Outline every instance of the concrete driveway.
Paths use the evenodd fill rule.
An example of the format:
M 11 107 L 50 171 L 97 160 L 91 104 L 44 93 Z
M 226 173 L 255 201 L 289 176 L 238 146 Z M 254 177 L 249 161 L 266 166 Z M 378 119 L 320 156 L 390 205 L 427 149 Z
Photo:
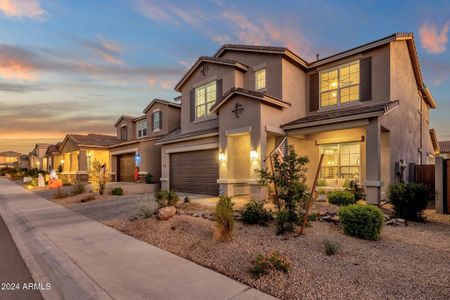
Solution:
M 36 195 L 4 178 L 0 178 L 0 213 L 35 282 L 50 283 L 51 289 L 40 291 L 45 299 L 273 299 L 273 297 L 199 265 L 124 234 Z

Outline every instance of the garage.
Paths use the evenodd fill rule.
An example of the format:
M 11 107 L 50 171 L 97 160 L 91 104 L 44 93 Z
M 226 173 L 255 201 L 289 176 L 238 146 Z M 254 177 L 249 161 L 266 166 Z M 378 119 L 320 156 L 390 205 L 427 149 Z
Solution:
M 209 150 L 193 151 L 190 152 L 174 153 L 170 155 L 170 189 L 180 192 L 203 194 L 218 195 L 219 191 L 219 186 L 217 182 L 219 175 L 218 149 L 213 149 Z
M 125 154 L 118 156 L 117 160 L 118 166 L 118 172 L 117 170 L 118 177 L 117 181 L 124 182 L 134 182 L 135 155 L 135 153 L 128 153 L 130 154 Z

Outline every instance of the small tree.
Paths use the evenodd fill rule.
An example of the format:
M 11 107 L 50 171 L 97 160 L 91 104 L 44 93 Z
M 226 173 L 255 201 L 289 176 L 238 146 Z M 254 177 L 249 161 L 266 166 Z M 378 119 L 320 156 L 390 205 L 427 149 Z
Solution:
M 277 216 L 284 216 L 275 219 L 280 222 L 284 224 L 278 224 L 278 233 L 284 233 L 286 229 L 290 231 L 295 227 L 291 226 L 298 221 L 297 209 L 305 210 L 306 202 L 306 175 L 307 169 L 305 166 L 310 160 L 305 156 L 298 156 L 292 146 L 289 146 L 288 153 L 285 157 L 281 157 L 276 150 L 273 156 L 273 173 L 267 169 L 257 170 L 260 178 L 260 185 L 267 186 L 272 184 L 277 186 L 278 196 L 276 200 L 277 210 Z M 284 226 L 286 222 L 290 226 Z
M 89 173 L 89 182 L 91 185 L 93 191 L 99 192 L 100 195 L 103 195 L 105 188 L 106 184 L 109 180 L 109 174 L 106 168 L 106 164 L 102 164 L 101 162 L 96 159 L 93 159 L 95 160 L 91 163 L 91 167 Z

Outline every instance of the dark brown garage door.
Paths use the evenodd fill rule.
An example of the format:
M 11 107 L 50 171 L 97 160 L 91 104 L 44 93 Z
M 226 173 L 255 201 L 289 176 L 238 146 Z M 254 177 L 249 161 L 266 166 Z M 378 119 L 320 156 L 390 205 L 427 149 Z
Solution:
M 134 180 L 135 157 L 135 156 L 135 153 L 120 155 L 118 158 L 118 175 L 119 173 L 118 181 L 123 182 L 133 182 Z
M 203 194 L 218 195 L 219 191 L 219 186 L 217 180 L 219 175 L 218 152 L 217 148 L 212 150 L 206 150 L 178 153 L 170 154 L 170 181 L 171 189 L 179 192 L 183 192 Z

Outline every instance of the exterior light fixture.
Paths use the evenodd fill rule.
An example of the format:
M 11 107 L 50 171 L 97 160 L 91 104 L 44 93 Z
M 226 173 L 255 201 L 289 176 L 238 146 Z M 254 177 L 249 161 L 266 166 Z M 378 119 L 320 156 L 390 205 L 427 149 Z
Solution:
M 64 160 L 63 159 L 60 161 L 62 165 L 63 163 L 64 165 Z
M 92 153 L 88 153 L 87 156 L 90 157 L 92 156 Z
M 225 161 L 225 153 L 224 152 L 220 152 L 219 155 L 219 161 Z
M 258 158 L 258 154 L 256 150 L 252 149 L 250 152 L 250 157 L 252 160 L 256 160 Z

